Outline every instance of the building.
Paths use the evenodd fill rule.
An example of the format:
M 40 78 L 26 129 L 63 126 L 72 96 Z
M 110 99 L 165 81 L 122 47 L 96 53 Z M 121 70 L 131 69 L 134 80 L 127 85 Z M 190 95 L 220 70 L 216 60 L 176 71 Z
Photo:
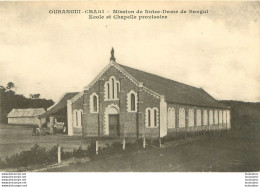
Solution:
M 44 119 L 47 118 L 46 125 L 48 127 L 53 127 L 55 124 L 60 123 L 64 123 L 64 124 L 67 130 L 67 100 L 69 100 L 71 99 L 79 93 L 80 92 L 70 92 L 68 93 L 64 93 L 56 103 L 47 109 L 47 111 L 41 115 L 40 114 L 40 118 Z
M 39 116 L 46 112 L 45 111 L 44 108 L 30 108 L 28 109 L 12 109 L 12 110 L 7 116 L 8 120 L 8 124 L 23 125 L 38 125 L 46 122 L 46 118 L 39 118 Z
M 169 134 L 173 136 L 177 133 L 194 131 L 231 129 L 230 118 L 230 108 L 219 102 L 202 89 L 191 86 L 152 74 L 122 65 L 116 62 L 114 55 L 114 51 L 112 48 L 110 62 L 94 79 L 91 83 L 84 88 L 84 90 L 76 95 L 71 99 L 67 101 L 68 135 L 77 135 L 102 137 L 106 136 L 119 137 L 163 137 Z

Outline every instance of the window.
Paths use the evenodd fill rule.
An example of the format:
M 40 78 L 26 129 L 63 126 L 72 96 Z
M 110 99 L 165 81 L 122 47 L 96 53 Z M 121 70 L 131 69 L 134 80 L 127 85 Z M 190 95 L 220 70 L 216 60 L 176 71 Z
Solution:
M 93 99 L 93 112 L 97 112 L 97 98 L 94 94 Z
M 154 110 L 154 126 L 157 126 L 157 112 L 158 111 Z
M 169 108 L 168 111 L 168 128 L 175 128 L 175 109 L 173 108 Z
M 193 109 L 189 109 L 189 119 L 188 123 L 189 121 L 189 126 L 194 126 L 194 110 Z
M 222 124 L 222 110 L 220 110 L 219 113 L 219 124 Z
M 80 122 L 80 126 L 82 126 L 83 113 L 83 111 L 80 111 L 80 120 L 81 118 Z
M 146 110 L 146 119 L 145 121 L 146 127 L 153 128 L 158 126 L 159 119 L 159 115 L 158 115 L 159 113 L 157 108 L 152 108 L 154 109 L 148 108 Z
M 73 126 L 76 127 L 81 127 L 82 125 L 82 121 L 83 111 L 81 110 L 74 110 L 73 113 Z
M 152 111 L 148 110 L 148 127 L 151 127 L 151 112 Z
M 108 81 L 106 84 L 105 82 L 105 98 L 109 99 L 110 98 L 110 94 L 109 90 L 110 90 Z
M 208 119 L 207 110 L 204 110 L 203 113 L 203 124 L 204 126 L 208 125 Z
M 105 100 L 117 100 L 119 97 L 120 89 L 120 85 L 119 81 L 116 80 L 114 76 L 111 76 L 107 82 L 105 82 Z
M 227 128 L 230 129 L 231 128 L 230 119 L 230 112 L 231 111 L 227 110 Z
M 218 124 L 218 110 L 215 110 L 214 113 L 214 120 L 215 124 Z
M 230 111 L 227 111 L 227 123 L 230 124 Z
M 127 111 L 130 112 L 137 112 L 137 93 L 135 91 L 131 90 L 127 95 Z
M 209 124 L 212 125 L 213 125 L 213 110 L 210 110 L 209 113 Z
M 75 111 L 75 126 L 78 126 L 78 113 L 79 112 Z
M 226 118 L 226 114 L 227 116 L 226 111 L 223 111 L 223 123 L 226 124 L 227 123 Z
M 135 95 L 133 94 L 131 94 L 131 111 L 135 111 Z
M 99 111 L 99 102 L 98 95 L 96 93 L 92 93 L 94 94 L 90 95 L 90 112 L 93 113 L 98 113 Z
M 110 79 L 112 80 L 112 99 L 116 98 L 115 97 L 114 91 L 115 93 L 114 86 L 115 88 L 114 82 L 114 78 Z
M 201 126 L 201 110 L 197 110 L 197 126 Z
M 179 111 L 179 127 L 185 127 L 185 109 L 184 108 L 180 108 Z

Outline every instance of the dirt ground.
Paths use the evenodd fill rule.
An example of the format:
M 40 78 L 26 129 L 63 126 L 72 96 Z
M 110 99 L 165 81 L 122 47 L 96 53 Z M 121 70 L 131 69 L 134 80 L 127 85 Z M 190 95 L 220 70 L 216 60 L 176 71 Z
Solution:
M 16 153 L 18 153 L 25 150 L 29 150 L 33 145 L 37 143 L 38 145 L 46 147 L 48 149 L 58 144 L 60 144 L 63 148 L 64 146 L 64 151 L 70 151 L 74 149 L 72 148 L 76 148 L 77 149 L 80 145 L 84 149 L 86 149 L 90 143 L 90 142 L 94 140 L 93 138 L 83 138 L 80 136 L 76 136 L 72 137 L 65 135 L 56 135 L 36 136 L 32 136 L 32 127 L 26 126 L 16 126 L 4 124 L 0 124 L 0 158 L 3 159 L 7 156 L 10 156 Z M 103 142 L 106 143 L 108 142 Z

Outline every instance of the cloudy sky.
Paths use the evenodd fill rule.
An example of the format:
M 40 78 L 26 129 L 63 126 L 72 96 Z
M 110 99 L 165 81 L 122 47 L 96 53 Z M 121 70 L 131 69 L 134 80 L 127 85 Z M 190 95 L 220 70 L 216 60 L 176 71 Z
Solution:
M 111 48 L 113 45 L 118 63 L 163 76 L 174 80 L 205 89 L 210 94 L 217 99 L 226 100 L 260 101 L 260 26 L 259 21 L 260 9 L 259 2 L 249 3 L 226 2 L 195 4 L 190 2 L 182 3 L 173 2 L 163 3 L 126 3 L 112 2 L 108 3 L 80 2 L 61 2 L 57 3 L 49 2 L 44 3 L 36 2 L 1 2 L 0 10 L 0 85 L 5 85 L 10 81 L 14 82 L 17 87 L 16 92 L 27 96 L 31 93 L 40 93 L 42 98 L 57 100 L 64 92 L 81 91 L 109 62 Z M 87 14 L 74 15 L 68 14 L 57 15 L 49 14 L 49 10 L 57 9 L 78 9 L 82 10 L 97 9 L 104 9 L 107 16 L 115 9 L 124 10 L 182 10 L 208 10 L 209 14 L 169 14 L 167 20 L 89 20 Z

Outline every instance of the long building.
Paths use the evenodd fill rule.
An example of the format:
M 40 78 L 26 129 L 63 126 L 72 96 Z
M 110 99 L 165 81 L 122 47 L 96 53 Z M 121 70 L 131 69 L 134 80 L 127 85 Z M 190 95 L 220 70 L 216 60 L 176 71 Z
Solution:
M 7 116 L 8 120 L 8 124 L 23 125 L 38 125 L 46 122 L 46 118 L 40 118 L 39 116 L 46 112 L 45 111 L 44 108 L 29 108 L 27 109 L 12 109 L 12 110 Z
M 110 62 L 93 80 L 90 84 L 85 87 L 83 91 L 79 93 L 67 101 L 67 113 L 68 135 L 77 135 L 102 137 L 106 136 L 119 137 L 156 137 L 173 136 L 177 133 L 192 131 L 215 130 L 223 130 L 231 128 L 230 119 L 230 107 L 219 102 L 211 96 L 202 88 L 198 88 L 142 71 L 117 63 L 112 48 Z

